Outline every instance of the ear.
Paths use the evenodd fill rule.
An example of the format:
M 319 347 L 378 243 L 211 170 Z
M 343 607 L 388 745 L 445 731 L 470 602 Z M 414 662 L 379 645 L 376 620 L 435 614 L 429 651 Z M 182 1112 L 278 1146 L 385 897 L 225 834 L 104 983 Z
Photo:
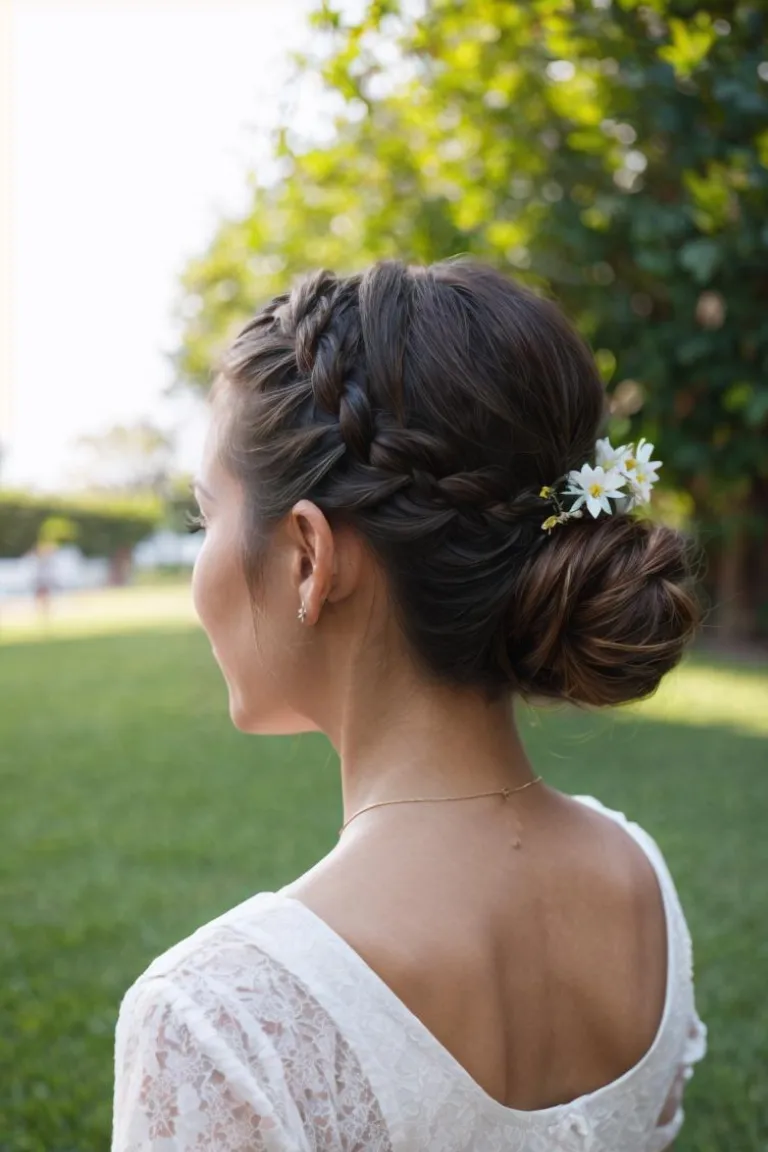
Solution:
M 299 594 L 300 603 L 305 609 L 304 624 L 312 625 L 318 622 L 325 601 L 336 602 L 348 596 L 356 587 L 359 576 L 362 551 L 360 544 L 350 530 L 344 528 L 333 530 L 323 512 L 312 501 L 300 500 L 292 508 L 288 517 L 288 533 L 295 546 L 292 577 Z

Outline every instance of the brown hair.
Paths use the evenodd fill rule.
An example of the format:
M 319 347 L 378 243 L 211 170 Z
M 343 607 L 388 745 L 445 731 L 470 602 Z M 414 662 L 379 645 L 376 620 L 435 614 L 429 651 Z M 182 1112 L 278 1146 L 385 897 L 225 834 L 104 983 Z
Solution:
M 604 391 L 593 356 L 556 306 L 478 262 L 462 258 L 418 268 L 387 260 L 346 279 L 319 270 L 261 309 L 224 352 L 217 367 L 216 393 L 226 392 L 227 415 L 221 460 L 244 484 L 247 514 L 245 547 L 247 569 L 252 579 L 272 528 L 300 497 L 315 501 L 333 524 L 343 521 L 359 532 L 385 568 L 394 606 L 411 649 L 426 671 L 452 684 L 474 686 L 494 695 L 506 690 L 597 705 L 622 703 L 648 694 L 677 662 L 699 619 L 683 538 L 671 529 L 621 514 L 568 522 L 547 535 L 540 526 L 551 510 L 538 492 L 591 458 L 604 410 Z

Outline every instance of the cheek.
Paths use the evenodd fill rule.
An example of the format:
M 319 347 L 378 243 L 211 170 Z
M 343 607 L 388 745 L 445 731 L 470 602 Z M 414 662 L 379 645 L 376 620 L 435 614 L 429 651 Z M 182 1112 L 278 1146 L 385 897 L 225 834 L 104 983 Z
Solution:
M 194 567 L 192 581 L 192 597 L 195 611 L 208 637 L 213 655 L 222 672 L 232 695 L 239 699 L 243 693 L 243 686 L 252 681 L 256 656 L 253 635 L 252 608 L 244 575 L 235 548 L 214 530 L 209 530 Z
M 240 602 L 247 594 L 244 578 L 240 570 L 235 551 L 227 539 L 217 538 L 216 533 L 210 530 L 194 565 L 192 580 L 192 596 L 194 607 L 202 625 L 214 646 L 222 639 L 233 616 L 237 614 Z
M 208 599 L 210 594 L 209 589 L 211 578 L 211 566 L 209 558 L 210 552 L 210 537 L 206 537 L 193 567 L 191 589 L 194 609 L 203 627 L 207 630 Z
M 254 609 L 236 548 L 217 537 L 215 529 L 210 529 L 193 570 L 192 587 L 193 603 L 229 690 L 231 719 L 241 731 L 278 733 L 304 730 L 306 723 L 298 722 L 288 701 L 296 675 L 294 648 L 281 625 L 287 610 L 283 602 L 286 596 L 285 581 L 272 577 L 262 591 L 258 608 Z

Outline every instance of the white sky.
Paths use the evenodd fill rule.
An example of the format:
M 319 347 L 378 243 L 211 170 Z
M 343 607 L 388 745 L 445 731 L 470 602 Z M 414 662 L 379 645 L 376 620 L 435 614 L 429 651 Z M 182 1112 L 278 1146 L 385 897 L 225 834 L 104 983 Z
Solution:
M 0 483 L 48 489 L 65 483 L 76 458 L 71 445 L 80 433 L 97 433 L 116 422 L 132 422 L 146 415 L 165 427 L 184 423 L 179 466 L 195 468 L 205 419 L 194 404 L 161 399 L 171 374 L 162 354 L 176 343 L 170 315 L 176 277 L 189 257 L 202 252 L 223 213 L 237 212 L 247 204 L 246 171 L 267 155 L 264 128 L 275 121 L 288 73 L 286 51 L 300 47 L 307 34 L 303 15 L 314 5 L 308 0 L 11 0 L 11 269 L 10 444 Z

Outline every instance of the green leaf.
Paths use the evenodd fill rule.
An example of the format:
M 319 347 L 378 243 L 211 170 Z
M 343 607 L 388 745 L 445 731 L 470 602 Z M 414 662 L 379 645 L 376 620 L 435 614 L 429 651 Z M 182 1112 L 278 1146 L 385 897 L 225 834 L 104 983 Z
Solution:
M 689 242 L 680 249 L 679 262 L 685 268 L 690 271 L 699 284 L 705 284 L 709 282 L 721 261 L 721 250 L 719 244 L 711 240 L 703 238 Z
M 685 20 L 673 17 L 668 21 L 672 40 L 671 44 L 660 49 L 659 57 L 670 63 L 679 76 L 687 78 L 703 61 L 716 38 L 716 33 L 713 29 L 711 15 L 701 11 L 691 20 Z
M 754 386 L 752 382 L 748 381 L 743 381 L 732 384 L 725 393 L 722 400 L 722 407 L 727 411 L 736 413 L 743 410 L 748 405 L 754 394 Z

